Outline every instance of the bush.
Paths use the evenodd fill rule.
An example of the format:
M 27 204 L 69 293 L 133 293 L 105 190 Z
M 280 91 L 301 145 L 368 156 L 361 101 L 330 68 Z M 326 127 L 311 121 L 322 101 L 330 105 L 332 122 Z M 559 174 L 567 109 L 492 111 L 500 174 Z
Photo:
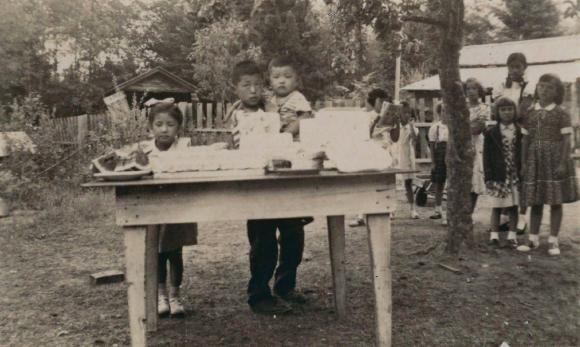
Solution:
M 36 151 L 32 153 L 18 149 L 11 152 L 10 156 L 0 160 L 0 196 L 9 200 L 13 208 L 24 208 L 43 209 L 56 203 L 61 196 L 70 195 L 70 191 L 76 191 L 81 195 L 80 184 L 89 179 L 89 169 L 91 160 L 98 156 L 127 144 L 143 140 L 147 135 L 147 124 L 140 111 L 134 107 L 128 115 L 109 114 L 110 121 L 89 132 L 86 141 L 82 147 L 75 144 L 63 144 L 47 110 L 42 105 L 37 97 L 31 96 L 18 105 L 12 105 L 12 113 L 9 120 L 0 124 L 0 131 L 25 131 L 36 145 Z

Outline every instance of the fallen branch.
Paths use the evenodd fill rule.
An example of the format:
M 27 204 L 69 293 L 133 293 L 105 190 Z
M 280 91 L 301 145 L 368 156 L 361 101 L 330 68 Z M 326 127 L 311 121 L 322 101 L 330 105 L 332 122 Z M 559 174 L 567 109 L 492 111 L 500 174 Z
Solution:
M 458 269 L 441 263 L 438 263 L 439 266 L 449 271 L 459 274 L 461 273 L 461 270 Z

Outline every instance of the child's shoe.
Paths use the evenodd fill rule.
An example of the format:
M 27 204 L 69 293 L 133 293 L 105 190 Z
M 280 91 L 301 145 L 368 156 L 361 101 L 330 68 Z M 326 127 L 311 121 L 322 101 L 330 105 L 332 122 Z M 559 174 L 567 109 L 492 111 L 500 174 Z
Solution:
M 307 297 L 303 294 L 294 290 L 282 295 L 281 294 L 277 294 L 280 298 L 287 302 L 298 304 L 304 304 L 308 301 Z
M 171 316 L 172 317 L 181 318 L 185 316 L 185 310 L 183 305 L 180 300 L 179 290 L 180 289 L 176 287 L 172 287 L 171 290 L 169 301 L 169 305 Z
M 442 219 L 442 214 L 440 212 L 436 211 L 435 212 L 432 216 L 428 217 L 431 219 Z
M 518 244 L 516 239 L 508 239 L 506 243 L 506 246 L 507 248 L 516 249 L 518 248 Z
M 518 246 L 517 249 L 518 251 L 523 252 L 528 252 L 536 249 L 539 247 L 539 243 L 536 243 L 532 241 L 529 241 L 528 244 Z
M 420 218 L 417 212 L 413 210 L 412 212 L 411 210 L 411 219 L 420 219 Z
M 287 303 L 272 296 L 270 296 L 250 305 L 253 312 L 261 314 L 272 315 L 286 314 L 292 311 L 292 307 Z
M 555 243 L 550 243 L 550 247 L 548 251 L 549 255 L 554 256 L 558 256 L 561 254 L 560 251 L 559 246 L 557 242 L 553 242 Z
M 516 237 L 516 232 L 514 231 L 509 231 L 507 238 L 506 246 L 505 247 L 513 249 L 517 249 L 518 245 Z
M 161 287 L 161 285 L 158 289 L 158 315 L 161 317 L 165 317 L 169 315 L 170 311 L 169 303 L 167 294 L 165 286 Z
M 447 226 L 448 225 L 448 221 L 446 216 L 443 216 L 442 219 L 441 223 L 443 226 Z

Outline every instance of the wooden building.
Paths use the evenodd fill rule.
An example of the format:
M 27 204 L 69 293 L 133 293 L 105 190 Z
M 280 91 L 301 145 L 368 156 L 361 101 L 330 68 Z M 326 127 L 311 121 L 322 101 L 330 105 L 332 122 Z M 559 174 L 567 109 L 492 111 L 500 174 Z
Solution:
M 120 84 L 107 93 L 107 97 L 113 97 L 116 95 L 124 95 L 129 105 L 136 105 L 139 107 L 147 100 L 151 98 L 159 99 L 174 98 L 176 103 L 183 102 L 189 103 L 198 101 L 196 92 L 197 88 L 193 84 L 161 67 L 157 67 L 132 78 Z
M 563 106 L 570 112 L 574 124 L 579 124 L 580 92 L 580 35 L 573 35 L 548 38 L 478 45 L 466 46 L 461 50 L 459 65 L 462 80 L 469 78 L 477 78 L 485 88 L 493 90 L 499 87 L 501 83 L 505 81 L 507 74 L 506 60 L 511 53 L 520 52 L 526 56 L 528 63 L 526 77 L 529 83 L 526 89 L 533 91 L 540 76 L 546 73 L 553 73 L 559 76 L 566 86 L 566 94 Z M 431 110 L 436 100 L 441 98 L 439 75 L 434 75 L 410 84 L 401 89 L 410 97 L 409 101 L 413 104 L 422 112 L 426 109 Z

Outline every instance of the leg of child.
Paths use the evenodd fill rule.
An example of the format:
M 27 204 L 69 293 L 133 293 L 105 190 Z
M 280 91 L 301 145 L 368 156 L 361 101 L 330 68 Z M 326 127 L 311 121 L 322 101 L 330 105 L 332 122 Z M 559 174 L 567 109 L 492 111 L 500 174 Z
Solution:
M 411 179 L 406 179 L 404 182 L 406 193 L 407 200 L 410 205 L 410 211 L 412 220 L 413 219 L 418 219 L 419 217 L 415 209 L 414 198 L 413 188 L 412 186 L 413 180 Z
M 530 230 L 529 241 L 535 244 L 535 246 L 539 245 L 539 237 L 540 227 L 543 215 L 543 205 L 535 205 L 531 207 L 530 224 Z
M 173 317 L 182 317 L 185 312 L 183 305 L 180 298 L 180 293 L 179 289 L 182 282 L 183 276 L 183 265 L 182 248 L 177 249 L 168 253 L 168 257 L 170 270 L 170 278 L 171 282 L 169 304 L 170 308 L 170 312 Z
M 442 204 L 442 195 L 444 183 L 434 182 L 433 183 L 433 188 L 435 192 L 435 214 L 429 218 L 434 219 L 440 219 L 442 214 L 441 206 Z
M 470 193 L 471 203 L 471 213 L 473 213 L 475 209 L 477 202 L 478 198 L 478 194 L 474 192 L 472 192 Z
M 302 224 L 298 223 L 293 219 L 282 219 L 278 225 L 280 233 L 279 239 L 280 249 L 280 254 L 279 265 L 276 270 L 275 279 L 274 292 L 283 299 L 297 303 L 303 303 L 307 300 L 303 296 L 295 292 L 297 272 L 297 268 L 301 262 L 304 248 L 304 230 Z
M 269 282 L 273 275 L 276 265 L 278 257 L 278 247 L 276 237 L 276 233 L 277 225 L 274 220 L 249 220 L 247 223 L 247 233 L 250 246 L 250 252 L 249 256 L 251 277 L 248 284 L 248 304 L 253 307 L 260 302 L 270 300 L 272 297 Z
M 517 205 L 512 207 L 508 208 L 509 222 L 509 229 L 507 238 L 508 246 L 512 248 L 517 248 L 517 241 L 516 232 L 518 220 L 518 209 Z
M 518 221 L 517 228 L 518 234 L 524 234 L 527 227 L 527 222 L 530 218 L 528 214 L 529 210 L 525 207 L 521 206 L 519 213 L 520 215 Z
M 499 245 L 499 225 L 502 208 L 493 208 L 492 211 L 490 221 L 491 227 L 490 238 L 488 243 L 495 246 Z
M 557 205 L 551 205 L 550 222 L 550 226 L 551 230 L 548 242 L 550 246 L 549 251 L 549 255 L 559 255 L 560 253 L 558 241 L 558 236 L 560 229 L 563 216 L 563 208 L 561 204 Z
M 158 254 L 158 315 L 163 316 L 169 314 L 170 310 L 169 306 L 167 289 L 166 284 L 167 274 L 167 270 L 168 252 L 162 252 Z

